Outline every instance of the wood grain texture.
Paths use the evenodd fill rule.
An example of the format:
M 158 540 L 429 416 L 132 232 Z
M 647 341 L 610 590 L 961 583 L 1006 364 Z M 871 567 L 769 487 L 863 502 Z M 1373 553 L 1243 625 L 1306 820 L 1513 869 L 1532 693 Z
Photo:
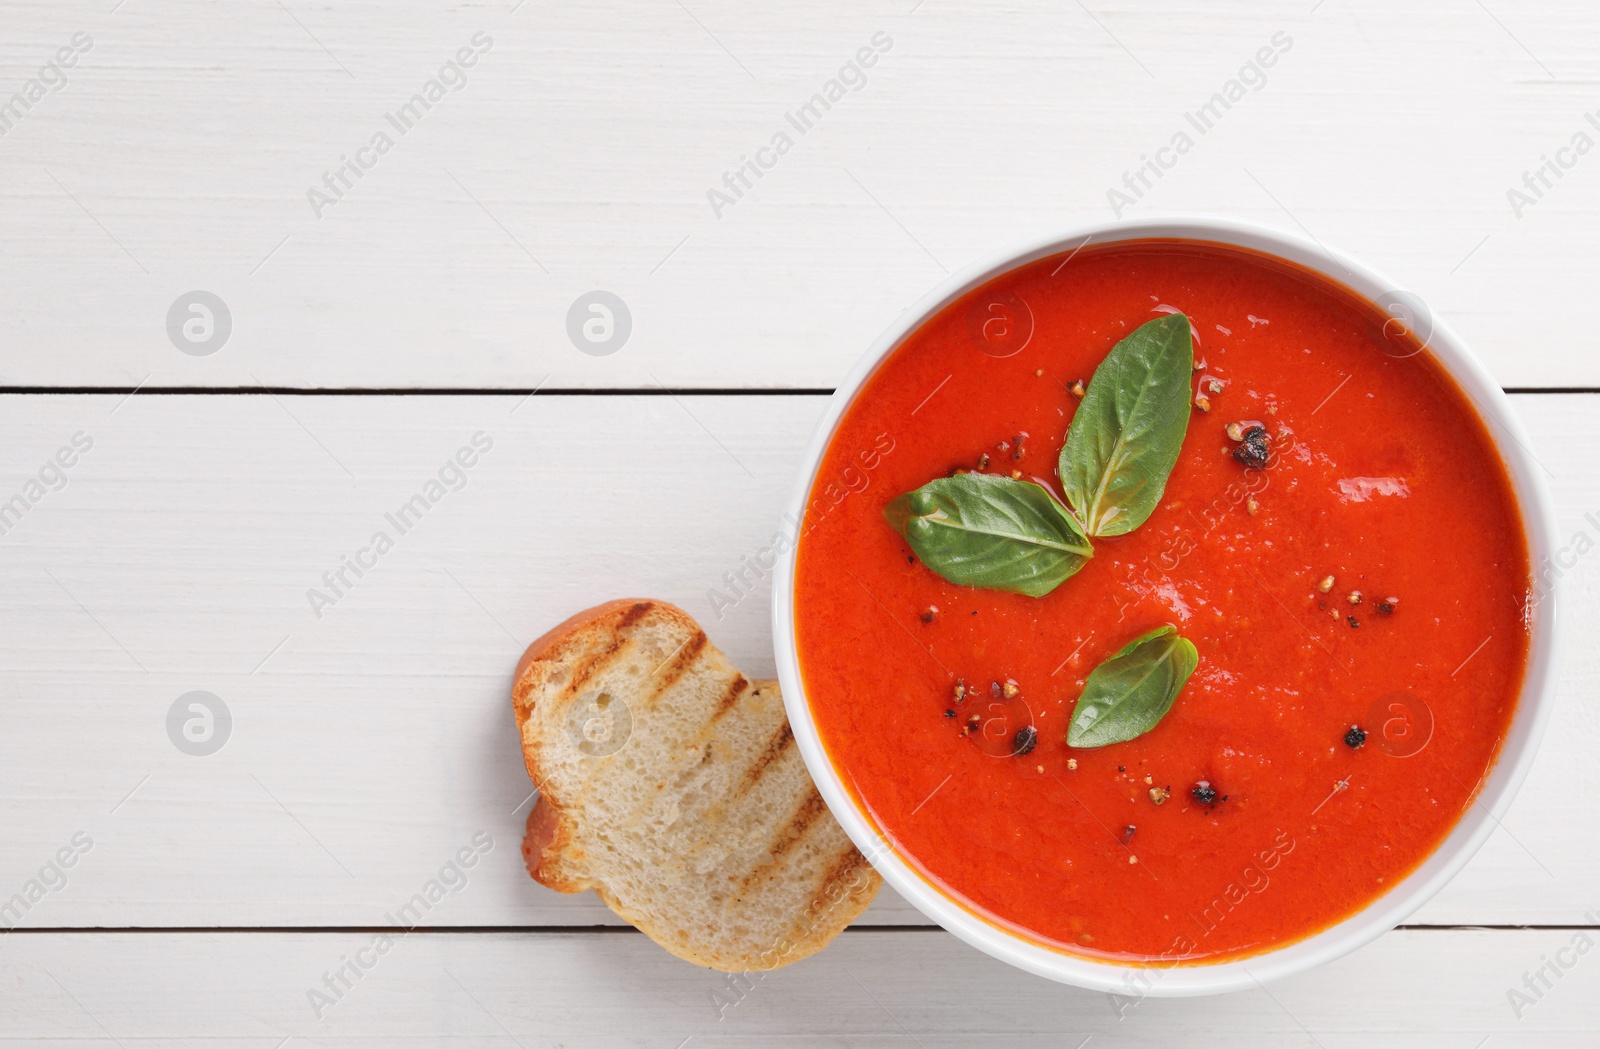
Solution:
M 95 444 L 0 542 L 0 666 L 4 667 L 6 730 L 0 734 L 0 900 L 10 895 L 79 830 L 95 841 L 66 884 L 25 915 L 26 927 L 379 925 L 481 831 L 494 847 L 427 918 L 434 925 L 577 925 L 614 921 L 594 899 L 548 893 L 524 874 L 516 849 L 530 793 L 508 707 L 509 675 L 525 643 L 568 615 L 605 597 L 643 595 L 670 600 L 700 618 L 716 643 L 751 677 L 772 675 L 767 580 L 717 617 L 708 593 L 771 539 L 803 444 L 826 402 L 818 396 L 158 396 L 26 395 L 0 398 L 0 495 L 8 495 L 79 430 Z M 1600 898 L 1600 833 L 1591 817 L 1600 722 L 1588 698 L 1600 687 L 1600 656 L 1581 640 L 1600 626 L 1600 561 L 1587 556 L 1565 575 L 1572 644 L 1545 749 L 1510 816 L 1472 863 L 1415 921 L 1445 924 L 1583 923 Z M 1600 507 L 1590 456 L 1600 433 L 1593 395 L 1518 395 L 1514 400 L 1552 477 L 1564 532 L 1597 531 L 1582 515 Z M 234 718 L 227 746 L 206 758 L 183 754 L 166 735 L 168 708 L 193 689 L 221 696 Z M 386 520 L 480 432 L 493 441 L 465 478 L 403 536 Z M 396 542 L 319 620 L 306 595 L 383 528 Z M 867 922 L 923 922 L 887 891 Z
M 1600 964 L 1594 952 L 1577 955 L 1571 930 L 1495 932 L 1460 930 L 1401 931 L 1318 971 L 1263 989 L 1204 999 L 1119 998 L 1048 983 L 982 956 L 941 931 L 852 931 L 820 955 L 774 973 L 732 980 L 675 960 L 639 934 L 410 934 L 379 958 L 372 950 L 373 934 L 13 934 L 0 958 L 8 1008 L 0 1011 L 0 1039 L 10 1044 L 158 1044 L 175 1048 L 336 1044 L 353 1047 L 505 1045 L 649 1049 L 679 1046 L 907 1046 L 942 1049 L 976 1046 L 1073 1047 L 1104 1044 L 1146 1049 L 1260 1049 L 1284 1047 L 1462 1049 L 1485 1044 L 1512 1049 L 1577 1049 L 1594 1045 L 1594 998 L 1600 991 Z M 373 966 L 318 1014 L 307 993 L 324 988 L 323 975 L 362 951 Z M 1506 994 L 1557 952 L 1574 963 L 1518 1012 Z
M 947 3 L 765 7 L 727 2 L 539 4 L 211 3 L 34 4 L 5 0 L 0 98 L 13 92 L 78 31 L 94 46 L 0 141 L 0 287 L 6 289 L 0 383 L 31 385 L 401 387 L 832 387 L 882 327 L 950 270 L 1048 227 L 1113 216 L 1108 194 L 1182 131 L 1195 143 L 1125 214 L 1194 210 L 1306 231 L 1386 271 L 1456 325 L 1507 386 L 1600 386 L 1600 357 L 1569 320 L 1600 274 L 1595 253 L 1575 249 L 1600 234 L 1600 160 L 1563 153 L 1596 105 L 1598 9 L 1582 0 L 1516 6 L 1504 2 L 1006 5 Z M 232 339 L 214 356 L 185 357 L 169 341 L 164 317 L 177 296 L 199 287 L 222 296 L 234 317 Z M 634 317 L 631 340 L 611 357 L 579 354 L 565 333 L 568 306 L 597 287 L 621 295 Z M 785 120 L 881 31 L 893 47 L 804 135 Z M 493 47 L 404 135 L 385 121 L 481 31 Z M 1293 45 L 1204 134 L 1187 121 L 1280 33 Z M 795 146 L 719 216 L 706 193 L 785 130 Z M 319 215 L 306 194 L 385 129 L 395 145 Z M 1518 217 L 1506 194 L 1548 157 L 1574 159 Z

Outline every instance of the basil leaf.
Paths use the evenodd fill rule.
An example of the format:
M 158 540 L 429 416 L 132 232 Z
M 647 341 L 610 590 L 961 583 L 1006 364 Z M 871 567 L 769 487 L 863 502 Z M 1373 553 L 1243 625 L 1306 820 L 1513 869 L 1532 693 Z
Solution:
M 1132 740 L 1153 728 L 1170 709 L 1177 696 L 1199 663 L 1197 650 L 1192 643 L 1178 635 L 1176 628 L 1167 624 L 1136 639 L 1091 671 L 1074 709 L 1067 736 L 1069 747 L 1092 748 Z
M 1189 385 L 1194 363 L 1189 321 L 1185 314 L 1173 313 L 1145 323 L 1115 345 L 1096 370 L 1072 422 L 1059 461 L 1059 474 L 1067 500 L 1091 536 L 1125 535 L 1147 520 L 1162 496 L 1168 476 L 1177 460 L 1190 416 Z
M 887 504 L 883 514 L 927 567 L 952 583 L 1041 597 L 1078 571 L 1094 551 L 1079 525 L 1049 491 L 1036 483 L 987 474 L 970 473 L 935 480 Z

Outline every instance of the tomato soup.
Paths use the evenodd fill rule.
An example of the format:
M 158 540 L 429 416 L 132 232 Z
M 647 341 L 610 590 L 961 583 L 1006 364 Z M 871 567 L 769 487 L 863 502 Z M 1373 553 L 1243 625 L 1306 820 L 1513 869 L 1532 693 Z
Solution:
M 795 627 L 801 678 L 825 749 L 862 811 L 907 863 L 974 914 L 1057 950 L 1133 963 L 1222 961 L 1282 946 L 1339 922 L 1394 886 L 1434 850 L 1472 803 L 1510 726 L 1528 658 L 1529 550 L 1507 470 L 1476 408 L 1408 328 L 1321 275 L 1245 249 L 1193 241 L 1144 240 L 1083 249 L 1025 265 L 968 294 L 926 322 L 889 355 L 841 417 L 812 488 L 796 556 Z M 1114 344 L 1147 321 L 1177 311 L 1191 320 L 1195 362 L 1188 429 L 1159 506 L 1134 532 L 1095 540 L 1093 558 L 1043 598 L 954 585 L 924 565 L 883 515 L 889 500 L 964 469 L 1032 480 L 1062 496 L 1056 461 L 1086 383 Z M 1089 672 L 1134 638 L 1169 623 L 1196 646 L 1198 666 L 1165 716 L 1139 738 L 1090 750 L 1067 746 L 1068 724 Z M 1240 427 L 1266 429 L 1271 459 L 1253 467 L 1238 455 Z

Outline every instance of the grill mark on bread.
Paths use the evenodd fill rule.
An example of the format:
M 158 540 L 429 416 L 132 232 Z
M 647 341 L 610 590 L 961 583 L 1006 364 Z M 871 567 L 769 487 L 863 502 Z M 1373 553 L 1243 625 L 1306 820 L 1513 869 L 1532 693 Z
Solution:
M 747 891 L 764 880 L 780 867 L 784 858 L 805 836 L 818 819 L 827 812 L 825 804 L 813 784 L 806 797 L 781 828 L 776 832 L 768 853 L 770 860 L 751 871 L 739 884 L 740 893 Z
M 846 844 L 846 850 L 828 870 L 821 881 L 821 886 L 809 910 L 813 915 L 820 916 L 844 902 L 851 893 L 847 880 L 852 878 L 860 870 L 868 865 L 864 856 L 851 845 Z
M 617 630 L 625 630 L 634 625 L 656 607 L 655 602 L 642 601 L 634 604 L 623 615 L 618 626 Z
M 792 730 L 786 718 L 767 745 L 746 771 L 735 793 L 736 797 L 748 794 L 774 761 L 778 759 L 794 742 Z
M 775 861 L 779 860 L 801 840 L 820 816 L 827 811 L 825 804 L 813 785 L 807 797 L 791 817 L 787 824 L 778 834 L 771 850 L 771 855 Z
M 592 655 L 574 668 L 566 685 L 556 698 L 562 700 L 576 694 L 596 672 L 615 660 L 626 640 L 620 633 L 614 633 L 606 647 Z
M 570 680 L 557 698 L 563 698 L 573 695 L 597 672 L 615 659 L 629 639 L 626 635 L 626 631 L 641 620 L 656 607 L 652 602 L 638 602 L 627 609 L 611 632 L 610 642 L 604 649 L 590 657 L 573 670 Z
M 709 725 L 714 726 L 717 720 L 733 708 L 749 687 L 749 682 L 741 675 L 736 674 L 727 691 L 719 702 L 717 708 L 710 717 Z
M 856 901 L 861 889 L 870 886 L 869 897 L 876 894 L 876 874 L 859 851 L 846 840 L 842 851 L 815 882 L 815 890 L 804 911 L 796 916 L 790 935 L 803 937 L 816 927 L 834 923 L 833 914 L 840 909 L 859 911 Z M 854 884 L 857 872 L 868 869 L 867 886 Z
M 694 635 L 687 639 L 677 652 L 669 656 L 665 664 L 656 670 L 651 681 L 651 691 L 643 699 L 647 708 L 689 671 L 692 665 L 698 662 L 708 642 L 707 634 L 698 630 Z

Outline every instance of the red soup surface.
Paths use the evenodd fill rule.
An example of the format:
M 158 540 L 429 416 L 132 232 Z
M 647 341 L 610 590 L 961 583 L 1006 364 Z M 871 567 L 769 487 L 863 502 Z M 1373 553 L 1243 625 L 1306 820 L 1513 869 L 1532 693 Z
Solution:
M 858 804 L 906 861 L 971 912 L 1057 949 L 1128 962 L 1219 961 L 1293 942 L 1346 918 L 1403 879 L 1442 841 L 1473 800 L 1500 747 L 1517 703 L 1528 649 L 1529 555 L 1508 473 L 1471 401 L 1404 327 L 1318 274 L 1253 252 L 1205 242 L 1149 240 L 1108 245 L 1021 266 L 942 310 L 894 350 L 843 415 L 815 480 L 797 553 L 796 630 L 800 669 L 824 746 Z M 1086 567 L 1043 599 L 953 585 L 923 566 L 881 514 L 888 500 L 961 468 L 1021 476 L 1062 494 L 1055 464 L 1078 401 L 1073 390 L 1134 327 L 1176 308 L 1195 328 L 1195 388 L 1210 410 L 1193 409 L 1181 454 L 1156 512 L 1129 536 L 1099 540 Z M 1134 637 L 1168 622 L 1198 647 L 1199 665 L 1164 720 L 1139 739 L 1096 749 L 1069 748 L 1065 730 L 1088 672 Z M 1230 454 L 1229 422 L 1261 423 L 1274 452 L 1266 468 L 1248 470 Z M 1039 733 L 1033 751 L 1013 757 L 1014 734 L 1030 724 Z

